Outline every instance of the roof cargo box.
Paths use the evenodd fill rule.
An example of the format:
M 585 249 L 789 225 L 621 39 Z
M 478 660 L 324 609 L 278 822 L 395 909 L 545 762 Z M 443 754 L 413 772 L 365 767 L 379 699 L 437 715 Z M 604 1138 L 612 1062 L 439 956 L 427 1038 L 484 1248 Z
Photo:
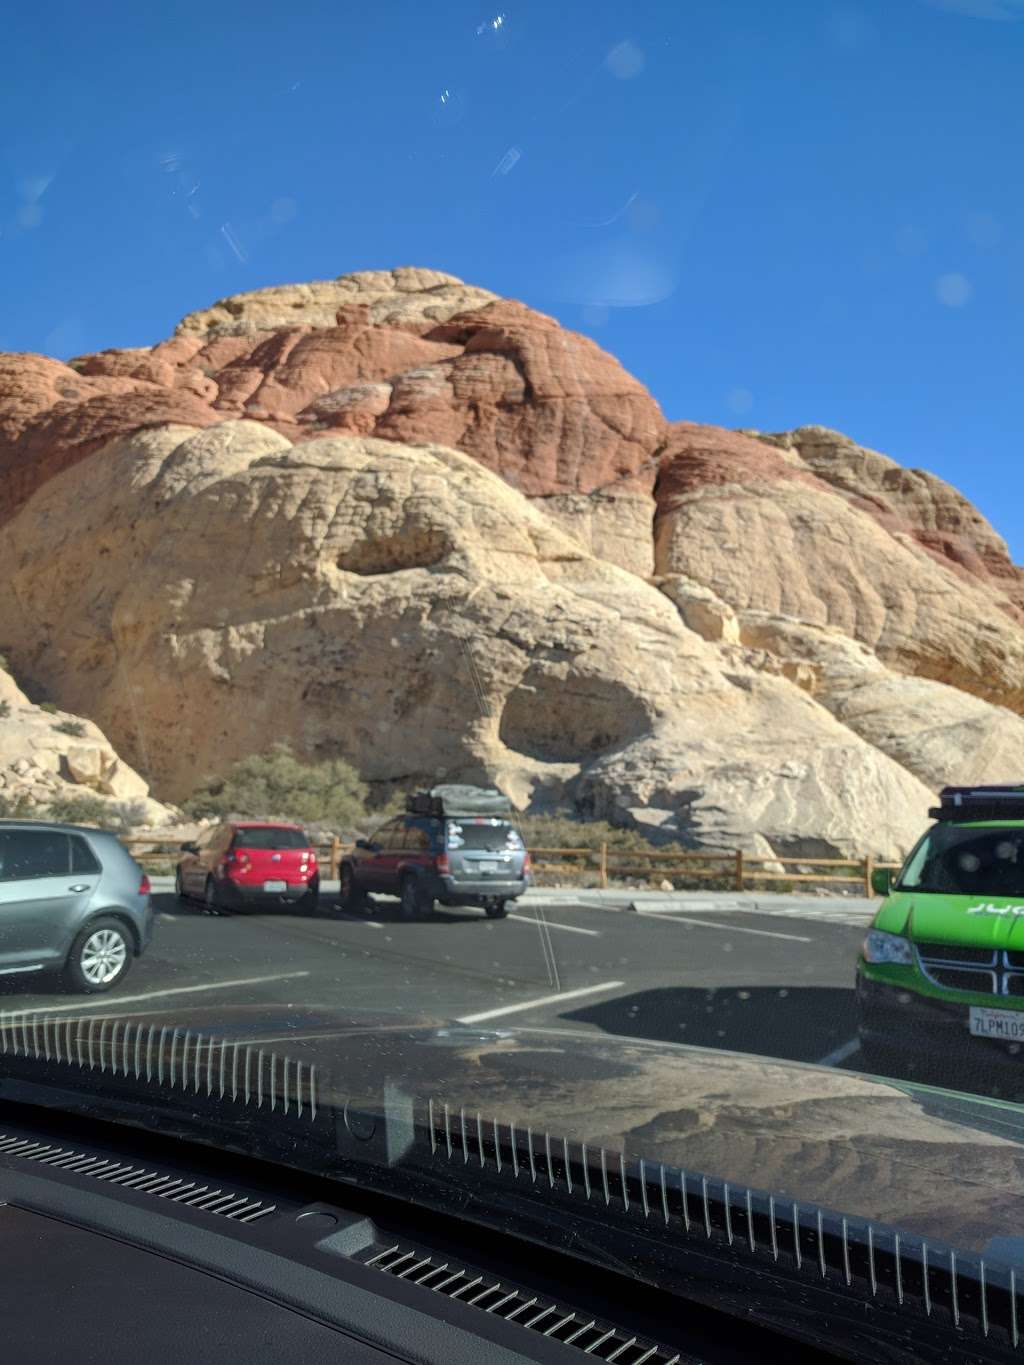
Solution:
M 961 822 L 1003 820 L 1024 820 L 1024 786 L 1012 785 L 995 786 L 947 786 L 939 793 L 940 805 L 928 812 L 933 819 L 950 822 Z
M 507 818 L 511 817 L 512 809 L 509 798 L 496 789 L 487 789 L 468 785 L 444 784 L 406 796 L 406 808 L 409 813 L 432 815 L 440 818 L 464 816 Z

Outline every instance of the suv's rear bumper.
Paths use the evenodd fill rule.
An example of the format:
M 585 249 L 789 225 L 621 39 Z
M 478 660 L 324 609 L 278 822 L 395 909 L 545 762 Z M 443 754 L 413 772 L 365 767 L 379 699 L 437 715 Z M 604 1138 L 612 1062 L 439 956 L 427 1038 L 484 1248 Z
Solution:
M 962 1088 L 965 1059 L 969 1058 L 971 1065 L 988 1065 L 1011 1068 L 1024 1078 L 1024 1047 L 999 1040 L 976 1037 L 969 1033 L 969 1005 L 953 999 L 941 999 L 923 995 L 904 987 L 872 980 L 863 970 L 857 970 L 856 985 L 860 1037 L 863 1043 L 884 1049 L 895 1058 L 904 1057 L 945 1065 L 959 1074 Z M 1005 1007 L 1005 1002 L 993 997 L 993 1007 Z
M 478 905 L 494 899 L 514 899 L 525 893 L 529 885 L 529 878 L 505 880 L 494 878 L 470 879 L 450 877 L 438 877 L 437 899 L 448 905 Z

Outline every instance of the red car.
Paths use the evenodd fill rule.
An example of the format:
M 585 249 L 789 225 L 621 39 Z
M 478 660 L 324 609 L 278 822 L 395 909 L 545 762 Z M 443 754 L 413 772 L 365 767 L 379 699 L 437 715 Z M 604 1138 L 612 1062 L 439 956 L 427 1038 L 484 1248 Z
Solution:
M 175 877 L 178 898 L 201 900 L 211 913 L 257 905 L 288 904 L 310 914 L 319 907 L 319 876 L 317 855 L 306 832 L 298 825 L 271 822 L 241 821 L 219 825 L 206 831 L 196 843 L 183 843 Z

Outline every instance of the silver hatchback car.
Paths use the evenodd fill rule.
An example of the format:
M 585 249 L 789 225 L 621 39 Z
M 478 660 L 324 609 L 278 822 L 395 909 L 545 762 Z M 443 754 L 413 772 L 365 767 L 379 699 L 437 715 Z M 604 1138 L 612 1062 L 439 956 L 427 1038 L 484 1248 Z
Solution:
M 133 957 L 141 955 L 150 941 L 153 917 L 148 877 L 113 833 L 97 829 L 32 821 L 1 820 L 0 825 L 0 976 L 54 970 L 62 972 L 69 989 L 90 993 L 107 991 L 125 977 Z

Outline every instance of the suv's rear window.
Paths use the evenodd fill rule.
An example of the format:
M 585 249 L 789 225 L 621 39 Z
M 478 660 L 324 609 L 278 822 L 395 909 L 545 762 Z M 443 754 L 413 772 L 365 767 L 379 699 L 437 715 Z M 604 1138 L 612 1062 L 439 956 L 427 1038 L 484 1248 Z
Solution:
M 483 820 L 447 820 L 446 825 L 446 844 L 449 849 L 464 848 L 474 850 L 497 851 L 517 850 L 523 847 L 521 839 L 517 831 L 509 822 L 489 819 Z
M 283 850 L 281 849 L 301 849 L 310 847 L 309 837 L 303 831 L 284 828 L 242 828 L 237 830 L 232 841 L 232 848 Z

